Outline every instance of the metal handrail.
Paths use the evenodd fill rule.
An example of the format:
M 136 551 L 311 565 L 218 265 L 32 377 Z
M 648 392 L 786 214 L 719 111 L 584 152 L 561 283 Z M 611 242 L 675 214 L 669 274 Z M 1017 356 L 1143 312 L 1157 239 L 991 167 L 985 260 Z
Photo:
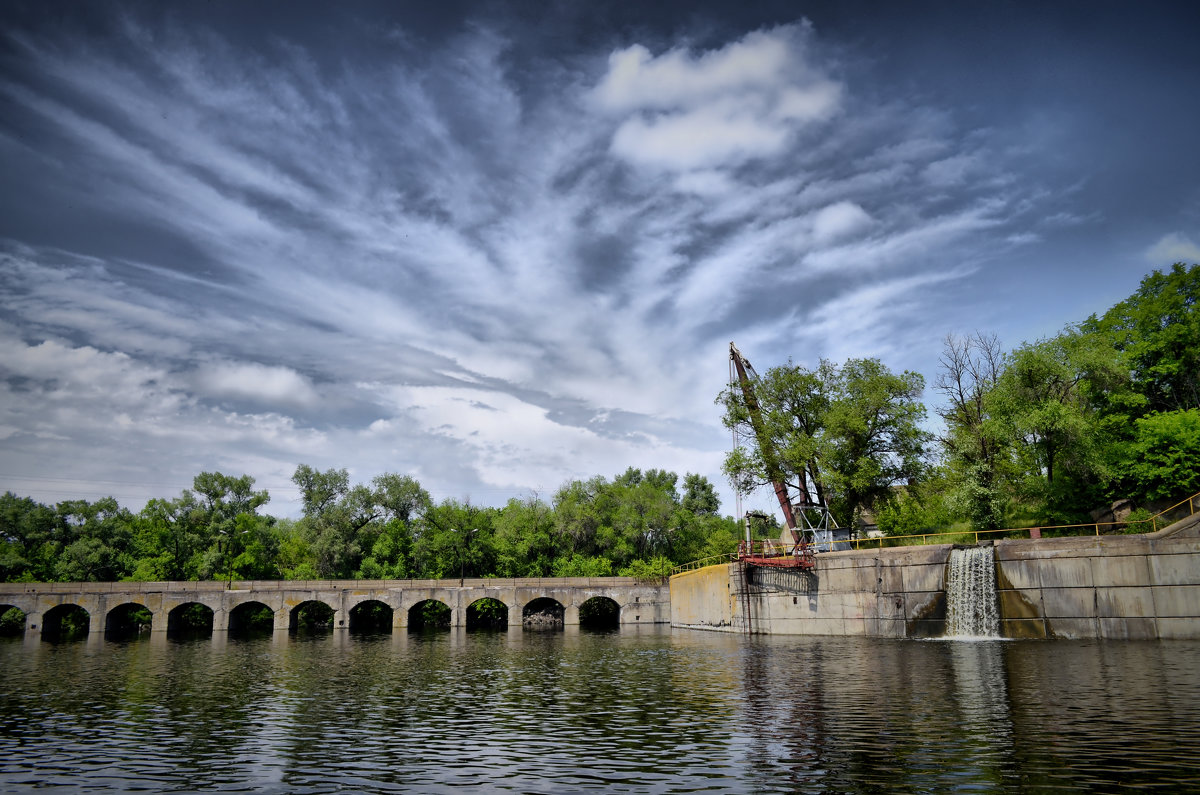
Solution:
M 736 558 L 736 553 L 727 553 L 707 557 L 672 567 L 671 575 L 702 568 L 720 563 L 726 563 L 730 562 Z
M 1157 532 L 1160 518 L 1174 511 L 1186 503 L 1188 507 L 1188 515 L 1171 520 L 1171 524 L 1196 514 L 1200 491 L 1146 519 L 1116 522 L 1099 522 L 1020 528 L 1007 528 L 992 530 L 967 530 L 955 532 L 917 534 L 902 536 L 882 536 L 870 539 L 855 539 L 850 542 L 858 549 L 877 541 L 878 548 L 882 548 L 882 541 L 922 538 L 920 545 L 927 544 L 929 538 L 973 536 L 977 544 L 981 535 L 1009 533 L 1029 533 L 1031 538 L 1039 538 L 1042 531 L 1058 531 L 1079 528 L 1092 528 L 1094 536 L 1100 536 L 1100 527 L 1109 527 L 1151 524 L 1151 529 L 1147 532 Z M 1086 533 L 1074 533 L 1069 535 L 1086 535 Z M 1164 528 L 1168 524 L 1164 521 Z
M 910 544 L 894 544 L 897 546 L 928 545 L 930 539 L 970 536 L 978 543 L 981 536 L 1009 533 L 1029 533 L 1029 538 L 1040 538 L 1043 531 L 1059 531 L 1077 528 L 1093 528 L 1093 534 L 1098 537 L 1101 527 L 1140 525 L 1151 524 L 1150 532 L 1156 532 L 1161 518 L 1187 503 L 1188 515 L 1174 519 L 1169 523 L 1163 520 L 1164 527 L 1196 514 L 1200 505 L 1200 491 L 1146 519 L 1118 522 L 1098 522 L 1022 528 L 1008 528 L 992 530 L 966 530 L 954 532 L 928 533 L 848 540 L 856 550 L 866 548 L 882 548 L 885 541 L 891 546 L 893 542 L 909 539 L 921 539 Z M 672 575 L 736 558 L 736 553 L 724 556 L 712 556 L 676 566 L 672 570 Z M 1085 533 L 1074 533 L 1069 535 L 1088 535 Z

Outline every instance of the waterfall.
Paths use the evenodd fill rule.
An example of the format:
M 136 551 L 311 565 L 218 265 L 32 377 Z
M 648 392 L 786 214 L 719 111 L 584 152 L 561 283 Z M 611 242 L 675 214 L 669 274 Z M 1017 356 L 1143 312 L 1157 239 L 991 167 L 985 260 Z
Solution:
M 993 549 L 990 545 L 951 550 L 947 591 L 947 637 L 999 637 L 999 615 L 995 585 L 996 580 Z

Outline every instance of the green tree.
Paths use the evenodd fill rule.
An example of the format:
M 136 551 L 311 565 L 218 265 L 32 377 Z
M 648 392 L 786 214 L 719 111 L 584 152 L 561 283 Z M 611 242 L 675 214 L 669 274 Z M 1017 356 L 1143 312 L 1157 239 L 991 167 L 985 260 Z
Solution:
M 978 333 L 964 338 L 948 335 L 944 341 L 935 388 L 946 399 L 939 413 L 945 424 L 945 432 L 940 441 L 949 468 L 947 474 L 952 490 L 950 497 L 976 530 L 994 530 L 1002 525 L 1008 498 L 1008 487 L 1011 476 L 1010 447 L 1003 428 L 992 416 L 988 400 L 1003 370 L 1004 357 L 996 336 Z M 897 531 L 911 529 L 911 520 L 901 521 L 897 515 L 894 526 Z M 886 519 L 880 514 L 880 526 L 891 523 L 892 516 Z
M 684 495 L 680 505 L 684 510 L 696 515 L 716 515 L 720 507 L 720 502 L 713 484 L 703 475 L 691 473 L 686 473 L 684 480 Z
M 54 561 L 60 545 L 54 540 L 56 518 L 54 510 L 27 497 L 20 497 L 7 491 L 0 499 L 0 581 L 8 582 L 21 581 L 45 581 L 53 579 Z
M 494 573 L 496 564 L 496 551 L 493 535 L 494 510 L 478 508 L 467 501 L 448 499 L 430 508 L 425 514 L 414 537 L 413 552 L 414 567 L 419 577 L 439 578 L 456 577 L 480 577 Z
M 557 556 L 572 554 L 571 538 L 559 533 L 553 508 L 542 500 L 536 492 L 523 499 L 512 498 L 496 516 L 494 530 L 494 539 L 496 554 L 496 574 L 505 577 L 532 577 L 549 576 Z
M 90 503 L 82 500 L 64 501 L 56 506 L 56 534 L 61 545 L 55 563 L 53 579 L 59 581 L 115 581 L 127 576 L 132 568 L 132 518 L 128 511 L 120 507 L 114 498 L 109 497 Z
M 1108 395 L 1128 383 L 1128 369 L 1121 354 L 1105 343 L 1101 337 L 1070 327 L 1055 337 L 1019 347 L 1007 357 L 1005 369 L 988 397 L 989 410 L 1013 445 L 1022 480 L 1020 492 L 1029 502 L 1045 504 L 1046 518 L 1051 521 L 1071 520 L 1103 497 L 1103 485 L 1111 475 L 1104 451 L 1110 440 L 1100 409 Z
M 1145 410 L 1163 412 L 1200 408 L 1200 265 L 1176 263 L 1168 274 L 1156 270 L 1144 278 L 1135 293 L 1100 316 L 1092 315 L 1079 327 L 1083 333 L 1103 336 L 1113 348 L 1125 354 L 1135 388 L 1145 399 Z
M 432 505 L 431 497 L 420 485 L 417 480 L 409 476 L 390 473 L 384 473 L 371 480 L 374 491 L 374 501 L 390 519 L 396 519 L 406 523 L 424 514 Z
M 361 567 L 364 556 L 372 549 L 379 536 L 379 528 L 373 523 L 386 512 L 377 503 L 377 492 L 363 485 L 351 486 L 346 469 L 330 469 L 322 472 L 300 463 L 291 478 L 301 492 L 303 517 L 300 523 L 312 556 L 312 566 L 319 578 L 351 578 Z
M 878 528 L 885 534 L 891 536 L 902 536 L 934 531 L 942 531 L 955 521 L 952 481 L 946 470 L 941 468 L 933 470 L 918 483 L 900 490 L 878 509 L 876 515 Z
M 598 556 L 588 557 L 576 554 L 575 555 L 559 557 L 553 562 L 551 576 L 558 577 L 606 577 L 613 576 L 612 562 L 607 558 Z
M 925 418 L 925 408 L 920 399 L 924 385 L 922 375 L 911 371 L 893 375 L 878 359 L 850 359 L 842 368 L 837 391 L 826 420 L 828 445 L 825 457 L 831 489 L 835 495 L 828 506 L 844 525 L 852 524 L 859 509 L 872 507 L 891 496 L 893 486 L 916 483 L 925 471 L 925 446 L 931 436 L 920 426 Z
M 1172 499 L 1200 492 L 1200 408 L 1161 413 L 1154 413 L 1135 420 L 1136 432 L 1132 443 L 1123 447 L 1125 454 L 1124 469 L 1141 500 Z
M 924 380 L 915 372 L 893 373 L 876 359 L 850 359 L 840 368 L 825 360 L 813 371 L 794 364 L 772 368 L 754 384 L 762 412 L 763 428 L 788 484 L 799 496 L 827 504 L 839 523 L 849 525 L 860 508 L 870 508 L 896 484 L 916 481 L 924 469 L 924 448 L 929 435 L 919 427 L 926 413 L 920 398 Z M 726 458 L 724 469 L 736 489 L 744 492 L 770 482 L 767 457 L 755 432 L 741 388 L 733 385 L 717 398 L 725 407 L 723 422 L 751 441 L 748 446 L 738 446 Z

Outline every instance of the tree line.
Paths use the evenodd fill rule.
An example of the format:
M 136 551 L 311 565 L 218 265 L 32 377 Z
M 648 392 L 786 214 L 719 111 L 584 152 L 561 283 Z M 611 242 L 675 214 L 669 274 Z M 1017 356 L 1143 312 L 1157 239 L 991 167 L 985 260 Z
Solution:
M 870 513 L 888 535 L 1088 521 L 1089 512 L 1125 498 L 1141 509 L 1200 491 L 1200 266 L 1177 264 L 1168 272 L 1151 272 L 1129 298 L 1054 335 L 1004 352 L 994 334 L 945 337 L 933 388 L 940 396 L 941 433 L 928 430 L 923 377 L 915 372 L 894 373 L 876 358 L 771 367 L 755 384 L 764 434 L 771 440 L 772 457 L 795 492 L 828 508 L 838 525 L 849 526 Z M 0 581 L 438 578 L 460 576 L 662 576 L 675 564 L 732 551 L 743 534 L 734 519 L 721 516 L 713 484 L 701 475 L 629 468 L 617 477 L 569 481 L 547 500 L 535 493 L 493 509 L 450 498 L 437 504 L 412 476 L 387 473 L 353 485 L 345 468 L 320 471 L 301 463 L 292 476 L 303 500 L 300 519 L 278 518 L 260 513 L 270 494 L 254 490 L 254 478 L 202 471 L 177 499 L 154 499 L 134 514 L 111 498 L 44 505 L 8 492 L 0 498 Z M 741 389 L 733 384 L 718 396 L 725 424 L 746 439 L 725 458 L 724 474 L 742 492 L 766 484 L 768 470 Z M 758 517 L 757 537 L 776 534 L 771 518 Z
M 927 430 L 923 376 L 914 372 L 893 373 L 876 358 L 851 359 L 840 365 L 823 360 L 812 369 L 793 363 L 771 368 L 756 384 L 764 434 L 792 490 L 828 507 L 835 521 L 846 527 L 870 512 L 884 532 L 895 535 L 970 527 L 977 530 L 1083 522 L 1097 509 L 1125 499 L 1146 516 L 1150 507 L 1200 490 L 1200 268 L 1176 263 L 1168 272 L 1152 271 L 1129 298 L 1054 335 L 1004 352 L 994 334 L 945 337 L 933 388 L 940 396 L 941 433 Z M 741 389 L 734 384 L 718 397 L 725 423 L 748 441 L 728 454 L 723 468 L 733 484 L 744 490 L 767 483 L 768 469 Z
M 176 499 L 151 499 L 141 511 L 132 512 L 110 497 L 93 502 L 67 500 L 51 507 L 7 492 L 0 499 L 0 581 L 117 581 L 296 579 L 387 579 L 465 577 L 612 576 L 660 577 L 677 563 L 731 551 L 739 537 L 736 521 L 719 515 L 719 501 L 711 481 L 691 472 L 680 482 L 676 472 L 630 468 L 611 480 L 602 476 L 568 482 L 547 501 L 535 493 L 493 509 L 450 498 L 436 504 L 416 479 L 387 472 L 366 483 L 352 484 L 346 469 L 318 470 L 301 463 L 291 477 L 302 495 L 302 516 L 294 520 L 259 513 L 270 498 L 267 491 L 254 490 L 254 478 L 202 471 Z

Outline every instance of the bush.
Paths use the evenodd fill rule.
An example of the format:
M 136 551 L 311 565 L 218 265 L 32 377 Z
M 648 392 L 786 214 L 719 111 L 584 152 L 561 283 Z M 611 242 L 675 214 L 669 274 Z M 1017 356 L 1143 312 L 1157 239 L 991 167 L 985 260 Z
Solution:
M 21 635 L 24 631 L 26 616 L 24 612 L 15 607 L 12 607 L 0 615 L 0 635 L 5 636 Z

